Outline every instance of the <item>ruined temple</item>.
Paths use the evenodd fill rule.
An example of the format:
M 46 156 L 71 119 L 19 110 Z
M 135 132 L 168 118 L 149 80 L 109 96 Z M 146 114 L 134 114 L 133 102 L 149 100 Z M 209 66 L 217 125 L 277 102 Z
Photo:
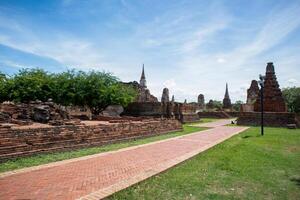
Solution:
M 161 101 L 163 103 L 168 103 L 169 101 L 169 92 L 168 88 L 164 88 L 163 91 Z
M 264 102 L 263 100 L 264 106 L 264 111 L 269 112 L 287 112 L 287 110 L 282 93 L 279 87 L 275 73 L 274 66 L 272 62 L 268 62 L 270 63 L 267 63 L 266 72 L 264 83 Z M 260 92 L 257 97 L 256 101 L 254 105 L 254 111 L 259 112 L 260 110 L 260 103 L 261 105 L 260 98 Z
M 250 88 L 247 91 L 247 104 L 251 105 L 254 104 L 259 94 L 259 90 L 258 83 L 256 80 L 252 80 Z
M 203 94 L 199 94 L 198 99 L 198 105 L 200 109 L 204 109 L 205 108 L 205 104 L 204 95 Z
M 137 96 L 134 102 L 158 102 L 158 100 L 155 96 L 151 94 L 149 89 L 147 87 L 145 74 L 144 67 L 144 63 L 143 65 L 142 72 L 139 83 L 136 81 L 130 82 L 126 82 L 128 83 L 123 82 L 124 85 L 131 85 L 137 92 Z
M 228 89 L 228 85 L 226 82 L 226 89 L 223 101 L 223 109 L 231 109 L 232 107 L 231 101 L 229 95 Z

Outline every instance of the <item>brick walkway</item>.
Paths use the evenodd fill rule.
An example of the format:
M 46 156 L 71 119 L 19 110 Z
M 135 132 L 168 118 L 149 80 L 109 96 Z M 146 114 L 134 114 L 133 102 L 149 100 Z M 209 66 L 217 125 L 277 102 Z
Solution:
M 237 134 L 247 129 L 243 127 L 229 127 L 216 125 L 215 128 L 204 131 L 152 143 L 110 152 L 49 164 L 6 173 L 0 174 L 0 199 L 10 200 L 11 199 L 53 199 L 57 200 L 62 199 L 100 199 L 165 170 Z
M 200 127 L 204 127 L 213 128 L 226 125 L 229 124 L 231 124 L 231 120 L 232 121 L 236 120 L 234 118 L 232 119 L 227 119 L 217 120 L 213 122 L 198 124 L 193 125 L 193 126 Z

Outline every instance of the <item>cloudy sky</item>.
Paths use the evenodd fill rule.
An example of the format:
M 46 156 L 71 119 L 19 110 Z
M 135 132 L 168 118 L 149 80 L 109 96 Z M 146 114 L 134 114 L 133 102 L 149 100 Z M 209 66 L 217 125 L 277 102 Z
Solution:
M 139 80 L 142 66 L 144 62 L 148 87 L 153 94 L 160 98 L 164 87 L 168 87 L 171 95 L 174 94 L 176 100 L 195 101 L 198 94 L 204 93 L 206 101 L 212 99 L 223 100 L 226 81 L 229 85 L 229 90 L 232 101 L 241 100 L 245 101 L 246 91 L 252 79 L 257 79 L 259 74 L 265 72 L 266 62 L 274 62 L 276 73 L 281 87 L 300 86 L 300 0 L 254 0 L 250 1 L 242 0 L 163 0 L 38 0 L 0 0 L 0 71 L 11 75 L 22 68 L 33 68 L 38 67 L 53 72 L 57 72 L 74 68 L 87 71 L 92 70 L 108 71 L 119 77 L 123 81 Z

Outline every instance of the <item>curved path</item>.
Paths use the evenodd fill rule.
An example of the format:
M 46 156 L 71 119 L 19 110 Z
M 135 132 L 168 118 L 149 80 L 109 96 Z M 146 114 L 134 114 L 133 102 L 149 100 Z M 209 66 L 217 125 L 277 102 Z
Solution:
M 247 129 L 246 127 L 239 127 L 221 126 L 231 121 L 220 120 L 219 121 L 205 124 L 207 127 L 215 127 L 211 129 L 151 143 L 127 148 L 115 151 L 104 153 L 38 166 L 0 174 L 0 199 L 10 200 L 11 199 L 53 199 L 57 200 L 62 199 L 101 199 L 113 193 L 161 172 L 219 143 Z

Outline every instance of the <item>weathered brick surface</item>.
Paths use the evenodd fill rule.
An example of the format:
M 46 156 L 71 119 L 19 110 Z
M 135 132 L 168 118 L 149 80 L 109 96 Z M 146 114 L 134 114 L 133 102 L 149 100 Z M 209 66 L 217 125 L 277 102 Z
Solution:
M 88 125 L 67 125 L 52 127 L 52 126 L 41 128 L 24 128 L 20 129 L 16 128 L 8 128 L 0 127 L 0 161 L 8 158 L 19 157 L 36 153 L 43 152 L 58 151 L 83 147 L 101 145 L 108 143 L 113 143 L 118 141 L 131 139 L 166 133 L 166 132 L 183 129 L 180 121 L 169 119 L 158 119 L 154 120 L 148 120 L 129 122 Z
M 196 122 L 200 120 L 200 119 L 197 113 L 190 113 L 188 114 L 182 114 L 182 118 L 181 120 L 183 123 Z
M 296 123 L 295 119 L 295 115 L 294 113 L 280 112 L 265 112 L 264 115 L 264 125 L 268 126 L 277 127 L 286 127 L 288 123 L 289 124 L 294 124 Z M 259 112 L 241 112 L 237 122 L 238 125 L 257 126 L 261 124 L 261 113 Z
M 239 116 L 239 112 L 235 112 L 231 111 L 232 112 L 226 111 L 227 112 L 223 111 L 207 111 L 203 112 L 199 112 L 197 113 L 200 118 L 215 118 L 219 119 L 226 118 L 238 117 Z
M 75 159 L 71 162 L 67 161 L 59 162 L 59 164 L 46 165 L 41 167 L 29 170 L 24 170 L 20 172 L 4 174 L 0 175 L 0 199 L 8 200 L 13 199 L 53 199 L 57 200 L 64 199 L 74 199 L 82 197 L 82 199 L 100 199 L 169 168 L 207 149 L 246 129 L 242 127 L 223 127 L 219 125 L 229 123 L 227 122 L 214 122 L 211 126 L 216 128 L 166 140 L 124 149 L 113 152 L 109 152 L 91 156 L 85 158 Z
M 275 74 L 275 71 L 273 63 L 268 63 L 266 69 L 266 73 L 264 83 L 264 98 L 263 103 L 264 107 L 264 111 L 269 112 L 287 112 L 287 107 L 284 100 L 281 90 L 277 81 L 277 78 Z M 258 93 L 256 101 L 254 104 L 254 110 L 255 112 L 259 112 L 261 110 L 261 106 L 260 93 Z

